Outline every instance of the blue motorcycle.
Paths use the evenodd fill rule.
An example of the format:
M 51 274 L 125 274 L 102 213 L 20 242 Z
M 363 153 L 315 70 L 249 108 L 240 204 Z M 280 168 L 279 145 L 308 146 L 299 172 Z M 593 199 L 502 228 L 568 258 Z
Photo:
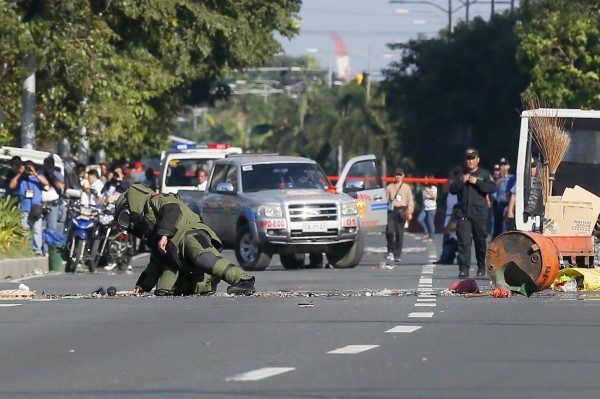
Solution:
M 82 205 L 79 199 L 72 198 L 67 207 L 67 220 L 68 224 L 67 231 L 67 241 L 63 253 L 63 258 L 66 262 L 66 272 L 85 272 L 84 265 L 89 259 L 88 253 L 91 239 L 97 219 L 98 213 L 97 208 L 90 206 Z M 89 270 L 95 273 L 95 268 L 90 264 Z

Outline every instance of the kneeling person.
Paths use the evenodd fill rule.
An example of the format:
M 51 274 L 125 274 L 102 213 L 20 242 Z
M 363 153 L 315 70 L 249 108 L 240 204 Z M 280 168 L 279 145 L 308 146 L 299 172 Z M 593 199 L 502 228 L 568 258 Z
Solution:
M 134 184 L 117 199 L 115 210 L 115 218 L 121 227 L 125 228 L 138 238 L 145 239 L 151 251 L 150 263 L 136 283 L 135 293 L 148 292 L 156 285 L 155 295 L 198 294 L 214 292 L 219 281 L 224 280 L 230 285 L 227 289 L 228 294 L 250 295 L 255 292 L 254 277 L 221 256 L 222 243 L 213 231 L 203 223 L 199 215 L 195 213 L 174 194 L 156 193 L 145 184 Z

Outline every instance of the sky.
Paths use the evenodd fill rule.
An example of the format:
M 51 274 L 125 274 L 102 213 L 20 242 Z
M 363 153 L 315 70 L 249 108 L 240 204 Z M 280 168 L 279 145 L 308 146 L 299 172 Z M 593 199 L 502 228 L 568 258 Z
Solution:
M 303 0 L 300 13 L 301 21 L 301 33 L 292 39 L 279 37 L 285 53 L 290 56 L 310 55 L 316 58 L 322 67 L 327 69 L 331 60 L 331 66 L 335 68 L 334 54 L 335 49 L 331 33 L 336 32 L 341 36 L 348 51 L 353 75 L 371 69 L 372 77 L 377 78 L 378 72 L 393 60 L 399 60 L 399 53 L 390 51 L 386 43 L 404 42 L 417 38 L 420 34 L 429 37 L 435 36 L 439 30 L 448 26 L 448 16 L 449 0 L 427 0 L 428 5 L 422 1 L 411 0 L 411 4 L 392 3 L 388 0 Z M 491 0 L 469 0 L 471 4 L 469 8 L 470 19 L 478 15 L 487 20 L 491 13 Z M 453 25 L 459 20 L 465 20 L 465 9 L 463 5 L 467 0 L 450 0 L 452 4 L 452 13 Z M 510 9 L 510 0 L 495 0 L 495 12 Z M 519 1 L 514 0 L 515 8 Z

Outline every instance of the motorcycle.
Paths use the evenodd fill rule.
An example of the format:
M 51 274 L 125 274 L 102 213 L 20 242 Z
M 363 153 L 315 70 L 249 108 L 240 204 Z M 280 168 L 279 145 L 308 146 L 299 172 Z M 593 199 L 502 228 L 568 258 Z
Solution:
M 109 191 L 104 194 L 102 203 L 99 207 L 98 222 L 94 231 L 93 239 L 90 251 L 90 270 L 95 271 L 101 262 L 106 263 L 105 269 L 111 271 L 115 266 L 121 271 L 125 271 L 129 265 L 131 258 L 134 253 L 133 246 L 133 237 L 125 230 L 120 227 L 114 219 L 114 211 L 115 203 L 119 193 L 113 191 Z
M 66 194 L 68 199 L 67 210 L 67 241 L 63 253 L 63 258 L 66 262 L 66 271 L 69 272 L 83 271 L 83 267 L 88 259 L 89 239 L 93 233 L 98 212 L 95 208 L 81 203 L 81 190 L 68 189 Z M 94 272 L 94 270 L 90 266 L 90 271 Z

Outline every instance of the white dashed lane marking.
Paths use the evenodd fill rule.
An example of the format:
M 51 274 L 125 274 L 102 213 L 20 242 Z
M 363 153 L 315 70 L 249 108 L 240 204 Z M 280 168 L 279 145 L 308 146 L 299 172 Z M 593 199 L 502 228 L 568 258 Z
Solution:
M 379 347 L 379 345 L 348 345 L 328 352 L 326 353 L 335 354 L 355 354 L 359 353 Z
M 226 381 L 258 381 L 270 377 L 285 373 L 296 369 L 293 367 L 268 367 L 251 371 L 226 378 Z
M 413 313 L 409 313 L 408 317 L 411 318 L 429 318 L 433 317 L 434 313 L 435 312 L 411 312 Z
M 417 303 L 416 302 L 415 307 L 436 307 L 436 303 Z
M 436 300 L 436 298 L 434 297 L 418 297 L 417 300 L 417 302 L 435 302 Z
M 396 326 L 384 332 L 389 333 L 411 333 L 416 331 L 420 329 L 422 327 L 420 326 Z
M 420 284 L 427 285 L 431 285 L 433 283 L 432 278 L 420 278 L 419 283 Z
M 18 304 L 0 304 L 0 307 L 13 307 L 23 305 L 20 303 L 16 303 Z

